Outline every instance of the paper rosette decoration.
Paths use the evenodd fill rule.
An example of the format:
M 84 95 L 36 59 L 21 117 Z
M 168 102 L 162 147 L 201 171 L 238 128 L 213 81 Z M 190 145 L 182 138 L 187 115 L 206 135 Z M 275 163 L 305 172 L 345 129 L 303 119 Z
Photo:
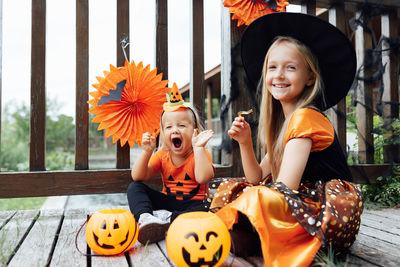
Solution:
M 257 18 L 270 13 L 277 12 L 285 12 L 286 8 L 289 4 L 288 0 L 224 0 L 223 6 L 229 8 L 229 12 L 233 14 L 232 20 L 236 19 L 238 20 L 237 25 L 238 27 L 244 24 L 248 25 Z
M 113 142 L 120 141 L 122 147 L 128 142 L 131 148 L 136 142 L 141 145 L 142 134 L 146 132 L 152 133 L 155 135 L 159 134 L 160 121 L 166 94 L 170 92 L 167 86 L 169 80 L 162 80 L 162 73 L 157 75 L 157 69 L 150 70 L 150 65 L 144 67 L 141 61 L 137 66 L 134 61 L 130 63 L 126 61 L 124 66 L 116 68 L 110 64 L 110 72 L 104 71 L 104 77 L 96 77 L 99 83 L 92 86 L 98 90 L 88 93 L 94 98 L 87 102 L 94 106 L 89 112 L 96 115 L 91 122 L 100 123 L 98 130 L 106 129 L 106 137 L 113 136 Z

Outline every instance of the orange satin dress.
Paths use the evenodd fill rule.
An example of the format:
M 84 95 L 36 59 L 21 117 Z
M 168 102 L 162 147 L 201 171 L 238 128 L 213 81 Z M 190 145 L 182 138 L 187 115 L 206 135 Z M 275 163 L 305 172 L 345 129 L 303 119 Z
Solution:
M 352 245 L 357 235 L 360 223 L 360 218 L 363 208 L 363 200 L 359 186 L 348 181 L 351 177 L 344 155 L 334 133 L 334 129 L 327 118 L 317 110 L 305 108 L 294 112 L 289 122 L 284 145 L 292 138 L 312 138 L 312 144 L 311 153 L 298 190 L 291 190 L 282 183 L 272 181 L 270 176 L 259 185 L 255 186 L 245 182 L 245 179 L 228 179 L 221 183 L 214 196 L 210 209 L 220 217 L 230 230 L 238 221 L 238 212 L 244 214 L 257 232 L 261 242 L 261 247 L 265 266 L 309 266 L 320 248 L 332 247 L 336 254 Z

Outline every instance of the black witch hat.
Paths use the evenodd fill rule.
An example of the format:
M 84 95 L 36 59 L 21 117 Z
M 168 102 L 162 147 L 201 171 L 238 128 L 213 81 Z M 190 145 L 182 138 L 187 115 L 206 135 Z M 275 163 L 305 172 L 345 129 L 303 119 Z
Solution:
M 256 87 L 261 77 L 261 75 L 265 56 L 275 37 L 280 36 L 288 36 L 296 39 L 308 46 L 318 59 L 318 61 L 324 86 L 322 92 L 324 95 L 319 96 L 316 100 L 316 106 L 322 110 L 325 110 L 337 104 L 348 92 L 353 82 L 356 71 L 356 57 L 354 48 L 351 42 L 341 31 L 331 24 L 314 16 L 298 13 L 274 13 L 260 17 L 251 23 L 243 34 L 241 42 L 241 50 L 242 60 L 247 76 Z

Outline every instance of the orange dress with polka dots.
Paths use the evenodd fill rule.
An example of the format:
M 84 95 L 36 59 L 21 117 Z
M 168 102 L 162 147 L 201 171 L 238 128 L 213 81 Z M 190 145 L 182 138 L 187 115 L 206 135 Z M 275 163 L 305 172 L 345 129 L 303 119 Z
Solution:
M 312 262 L 319 249 L 332 247 L 336 253 L 348 248 L 354 242 L 358 232 L 363 205 L 362 195 L 359 186 L 350 182 L 351 176 L 345 157 L 330 122 L 320 111 L 309 108 L 295 110 L 290 120 L 284 142 L 284 146 L 291 138 L 310 138 L 312 142 L 311 152 L 298 190 L 291 190 L 282 183 L 278 182 L 273 182 L 270 176 L 257 186 L 246 183 L 244 179 L 229 179 L 222 182 L 215 193 L 210 209 L 220 217 L 230 230 L 238 223 L 239 213 L 244 214 L 257 232 L 261 242 L 261 248 L 265 266 L 309 266 Z

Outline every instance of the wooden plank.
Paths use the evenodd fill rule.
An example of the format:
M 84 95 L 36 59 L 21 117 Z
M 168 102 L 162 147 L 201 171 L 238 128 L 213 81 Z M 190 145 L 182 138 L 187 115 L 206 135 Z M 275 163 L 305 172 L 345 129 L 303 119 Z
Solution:
M 0 173 L 0 198 L 20 197 L 41 196 L 68 195 L 106 193 L 117 193 L 126 192 L 128 186 L 131 180 L 130 168 L 123 170 L 96 170 L 57 171 L 35 172 L 14 172 Z M 148 184 L 154 188 L 161 189 L 161 179 L 160 175 L 156 175 L 146 182 Z M 216 171 L 216 177 L 227 177 L 230 173 L 230 167 L 219 167 Z
M 360 232 L 357 238 L 357 242 L 358 241 L 360 245 L 367 247 L 373 250 L 375 254 L 383 253 L 389 257 L 390 256 L 394 257 L 398 257 L 398 245 L 392 244 L 388 242 L 372 237 L 361 232 Z M 400 258 L 398 258 L 398 262 L 400 263 Z
M 350 267 L 375 267 L 378 265 L 369 262 L 365 260 L 364 259 L 351 254 L 349 254 L 348 256 L 347 254 L 346 260 L 344 264 L 346 264 L 343 266 Z
M 80 228 L 85 222 L 87 219 L 85 210 L 81 209 L 77 210 L 66 210 L 65 215 L 62 225 L 54 251 L 51 262 L 50 266 L 86 266 L 87 261 L 87 257 L 79 253 L 79 252 L 75 246 L 75 238 Z M 78 247 L 83 253 L 87 253 L 87 248 L 85 236 L 84 227 L 78 237 Z
M 170 266 L 169 262 L 160 249 L 156 243 L 149 244 L 145 246 L 140 243 L 141 242 L 137 242 L 129 252 L 130 261 L 133 266 L 152 267 L 161 267 Z
M 156 59 L 156 67 L 159 73 L 163 73 L 163 80 L 168 80 L 168 11 L 167 0 L 156 0 Z
M 166 246 L 166 241 L 165 239 L 161 241 L 157 243 L 157 244 L 159 248 L 166 257 L 170 265 L 175 267 L 176 265 L 172 262 L 168 256 L 168 254 Z
M 377 210 L 367 210 L 363 212 L 368 215 L 368 217 L 378 216 L 379 217 L 386 223 L 388 223 L 390 224 L 400 220 L 400 209 L 392 208 L 387 208 L 389 209 Z M 400 226 L 398 223 L 397 225 L 400 227 Z
M 230 252 L 227 258 L 224 262 L 223 264 L 227 265 L 225 266 L 238 267 L 246 267 L 263 266 L 263 264 L 259 265 L 252 263 L 242 258 L 237 256 Z M 261 259 L 263 262 L 262 258 Z
M 62 219 L 63 210 L 50 210 L 46 211 L 41 211 L 40 216 L 19 248 L 17 252 L 8 265 L 17 267 L 24 266 L 45 266 L 49 262 L 53 246 L 54 241 Z
M 46 103 L 45 80 L 45 71 L 46 39 L 46 0 L 32 0 L 32 30 L 31 34 L 32 38 L 31 49 L 31 108 L 30 131 L 30 161 L 29 165 L 30 171 L 36 171 L 45 170 L 46 125 Z
M 384 139 L 393 140 L 395 139 L 391 124 L 394 118 L 399 118 L 399 108 L 397 104 L 399 100 L 399 84 L 398 80 L 399 74 L 399 56 L 394 50 L 387 50 L 390 45 L 386 42 L 382 42 L 382 63 L 385 67 L 385 71 L 383 74 L 383 81 L 384 91 L 382 96 L 383 106 L 383 119 L 384 127 L 388 132 Z M 381 15 L 381 32 L 382 36 L 388 37 L 393 40 L 397 38 L 398 34 L 398 24 L 397 10 L 392 9 L 389 13 Z M 400 162 L 399 144 L 392 144 L 390 145 L 384 146 L 384 162 Z M 393 104 L 385 104 L 385 102 L 390 102 Z
M 371 227 L 365 224 L 361 224 L 360 227 L 360 233 L 371 237 L 375 239 L 376 240 L 380 240 L 388 243 L 393 244 L 398 246 L 400 243 L 400 236 L 383 230 Z
M 316 13 L 316 0 L 302 0 L 300 6 L 301 4 L 301 13 L 312 15 L 315 15 Z
M 385 232 L 395 235 L 397 235 L 398 242 L 400 242 L 400 228 L 398 224 L 399 220 L 395 221 L 387 219 L 388 220 L 382 220 L 380 216 L 379 218 L 378 216 L 374 218 L 370 215 L 366 216 L 366 214 L 362 214 L 361 224 L 371 228 L 374 229 Z
M 388 164 L 356 164 L 358 165 L 353 165 L 349 166 L 353 179 L 352 181 L 356 183 L 363 184 L 372 184 L 376 183 L 376 179 L 380 176 L 381 176 L 391 168 L 392 167 Z
M 107 257 L 101 256 L 91 256 L 91 262 L 92 266 L 99 267 L 107 267 L 116 266 L 114 267 L 123 266 L 129 266 L 128 263 L 128 261 L 124 254 L 120 255 Z
M 54 196 L 52 197 L 48 197 L 42 205 L 40 209 L 41 210 L 55 210 L 59 209 L 63 210 L 65 207 L 68 200 L 68 196 Z
M 372 92 L 374 84 L 359 80 L 357 90 L 357 105 L 356 112 L 357 110 L 358 143 L 358 149 L 359 163 L 374 163 L 374 147 L 372 131 L 373 129 L 372 96 Z M 359 69 L 363 64 L 364 56 L 367 50 L 372 48 L 372 39 L 370 34 L 362 29 L 364 28 L 358 26 L 356 32 L 355 36 L 356 41 L 357 69 Z M 372 74 L 372 70 L 365 70 L 363 66 L 359 73 L 360 77 L 370 77 Z M 355 16 L 359 19 L 361 12 L 357 11 Z M 370 27 L 371 23 L 364 22 Z
M 75 116 L 76 122 L 75 151 L 75 170 L 83 170 L 88 169 L 88 138 L 89 140 L 88 133 L 89 118 L 88 111 L 88 103 L 89 67 L 89 50 L 88 46 L 89 32 L 89 19 L 88 0 L 76 0 L 76 118 Z
M 396 266 L 400 263 L 400 259 L 398 256 L 398 247 L 396 250 L 397 255 L 393 255 L 393 245 L 388 249 L 387 243 L 379 241 L 379 242 L 372 238 L 364 235 L 363 234 L 359 234 L 355 243 L 350 247 L 350 251 L 351 255 L 358 257 L 377 266 Z
M 2 266 L 7 264 L 12 258 L 14 251 L 16 251 L 23 240 L 25 236 L 29 231 L 34 223 L 36 218 L 38 215 L 38 211 L 30 211 L 18 211 L 5 226 L 1 229 L 0 234 L 0 265 Z
M 124 66 L 125 58 L 123 51 L 121 47 L 120 40 L 122 36 L 127 36 L 129 41 L 129 0 L 117 0 L 117 34 L 116 38 L 117 44 L 116 46 L 117 50 L 117 66 Z M 121 169 L 130 168 L 130 148 L 128 142 L 122 147 L 119 139 L 116 145 L 116 168 Z M 125 50 L 128 60 L 130 59 L 129 52 L 129 47 Z
M 0 211 L 0 231 L 4 226 L 12 217 L 13 216 L 15 215 L 16 211 Z
M 191 0 L 190 3 L 190 49 L 190 101 L 194 106 L 197 110 L 201 121 L 204 126 L 204 101 L 206 94 L 204 86 L 204 25 L 203 4 L 203 0 Z
M 346 100 L 344 97 L 339 103 L 329 110 L 331 121 L 334 127 L 341 146 L 344 152 L 346 150 L 346 143 L 347 145 L 346 138 Z M 346 17 L 344 3 L 340 1 L 340 3 L 333 5 L 329 10 L 329 22 L 340 30 L 346 34 Z

